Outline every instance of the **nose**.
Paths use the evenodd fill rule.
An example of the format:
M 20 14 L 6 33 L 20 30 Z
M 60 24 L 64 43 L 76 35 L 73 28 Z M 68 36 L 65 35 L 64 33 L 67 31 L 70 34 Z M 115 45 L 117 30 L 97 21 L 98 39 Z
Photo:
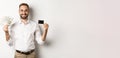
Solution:
M 22 11 L 22 14 L 26 14 L 26 12 L 24 11 Z

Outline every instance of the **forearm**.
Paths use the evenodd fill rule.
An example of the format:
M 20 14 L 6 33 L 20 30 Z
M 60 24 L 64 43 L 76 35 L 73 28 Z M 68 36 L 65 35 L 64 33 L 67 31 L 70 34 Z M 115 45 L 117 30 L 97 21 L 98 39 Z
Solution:
M 5 32 L 6 41 L 8 41 L 10 38 L 9 32 Z
M 42 40 L 45 41 L 46 39 L 47 34 L 48 30 L 47 28 L 43 33 L 42 36 Z

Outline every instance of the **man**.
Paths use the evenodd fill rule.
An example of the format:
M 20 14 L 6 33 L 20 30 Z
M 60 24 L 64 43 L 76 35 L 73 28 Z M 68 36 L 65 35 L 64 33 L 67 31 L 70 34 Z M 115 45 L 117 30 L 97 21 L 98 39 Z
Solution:
M 48 24 L 44 23 L 46 24 L 43 24 L 44 28 L 44 31 L 42 35 L 41 36 L 39 25 L 33 21 L 29 19 L 28 20 L 29 10 L 29 5 L 25 3 L 21 3 L 19 6 L 19 10 L 20 20 L 12 25 L 10 28 L 10 32 L 8 29 L 8 25 L 5 25 L 3 29 L 5 33 L 6 39 L 6 40 L 10 45 L 14 45 L 16 51 L 15 54 L 15 58 L 35 58 L 35 50 L 34 52 L 35 48 L 35 42 L 34 40 L 38 41 L 36 42 L 40 44 L 44 43 L 44 41 L 45 41 L 48 29 Z

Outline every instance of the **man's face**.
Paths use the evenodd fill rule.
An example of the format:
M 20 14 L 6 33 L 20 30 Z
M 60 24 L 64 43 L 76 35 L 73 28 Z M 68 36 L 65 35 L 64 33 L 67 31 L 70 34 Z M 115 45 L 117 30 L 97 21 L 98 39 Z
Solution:
M 29 10 L 27 6 L 24 5 L 20 6 L 19 11 L 19 12 L 21 19 L 27 19 L 29 14 Z

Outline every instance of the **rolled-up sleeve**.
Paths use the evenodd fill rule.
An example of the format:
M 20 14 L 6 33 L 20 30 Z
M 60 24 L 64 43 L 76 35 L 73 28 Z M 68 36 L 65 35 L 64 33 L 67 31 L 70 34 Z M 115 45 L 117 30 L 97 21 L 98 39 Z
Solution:
M 43 41 L 41 37 L 40 28 L 38 24 L 36 24 L 35 35 L 35 39 L 39 45 L 43 45 L 45 42 L 46 41 Z
M 11 38 L 7 41 L 6 42 L 9 46 L 13 46 L 13 40 Z

